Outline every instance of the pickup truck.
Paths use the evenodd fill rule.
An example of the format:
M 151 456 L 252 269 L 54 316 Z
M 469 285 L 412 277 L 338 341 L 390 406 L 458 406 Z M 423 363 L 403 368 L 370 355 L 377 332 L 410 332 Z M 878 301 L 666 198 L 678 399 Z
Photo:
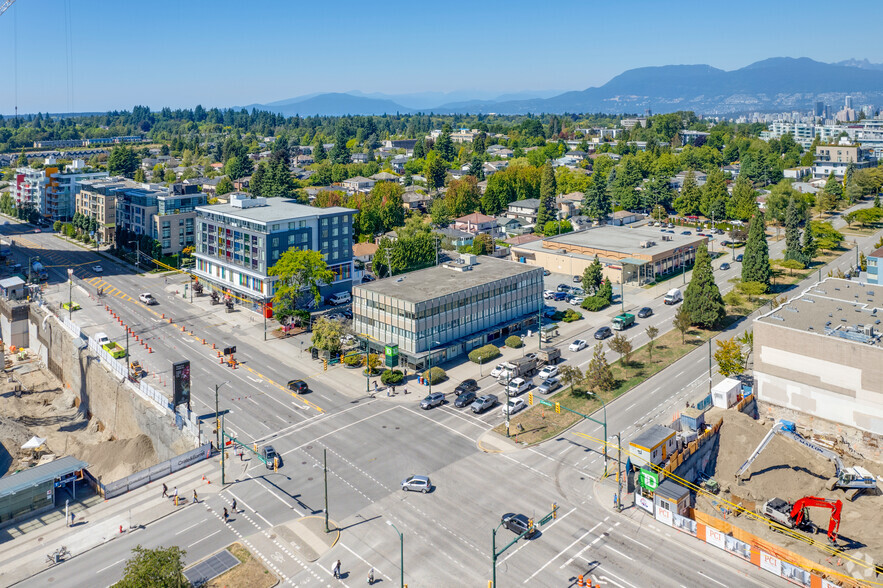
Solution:
M 624 313 L 619 315 L 614 318 L 612 326 L 614 330 L 620 331 L 625 329 L 629 327 L 635 323 L 635 315 L 630 313 Z

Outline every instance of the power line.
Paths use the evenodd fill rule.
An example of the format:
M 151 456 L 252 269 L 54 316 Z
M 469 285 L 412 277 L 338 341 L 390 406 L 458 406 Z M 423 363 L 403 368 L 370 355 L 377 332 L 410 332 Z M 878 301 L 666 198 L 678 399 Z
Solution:
M 14 0 L 4 0 L 2 4 L 0 4 L 0 15 L 1 15 L 16 1 Z

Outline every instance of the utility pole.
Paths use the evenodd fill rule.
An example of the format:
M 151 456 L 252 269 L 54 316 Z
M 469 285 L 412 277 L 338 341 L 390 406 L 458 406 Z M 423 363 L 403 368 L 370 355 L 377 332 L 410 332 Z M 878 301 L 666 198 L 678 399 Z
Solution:
M 221 479 L 222 487 L 225 483 L 225 448 L 223 444 L 220 448 L 221 454 Z M 221 437 L 223 440 L 223 433 L 225 418 L 224 420 L 224 415 L 221 415 Z
M 510 432 L 510 409 L 509 405 L 510 395 L 511 371 L 507 371 L 507 376 L 506 395 L 507 399 L 506 412 L 506 424 L 507 438 L 511 437 Z
M 712 390 L 712 337 L 708 341 L 708 378 L 709 394 L 711 394 Z
M 538 317 L 538 326 L 537 330 L 538 340 L 538 350 L 541 351 L 542 349 L 542 323 L 543 299 L 541 294 L 539 298 Z
M 219 416 L 220 418 L 219 407 L 219 388 L 226 384 L 230 381 L 226 381 L 219 384 L 215 384 L 215 397 L 216 419 L 216 445 L 219 451 L 222 449 L 221 442 L 221 430 Z
M 69 267 L 68 271 L 69 285 L 69 320 L 73 321 L 72 320 L 72 283 L 73 269 Z
M 330 532 L 329 524 L 328 503 L 328 493 L 327 470 L 327 449 L 323 449 L 323 464 L 324 484 L 325 514 L 325 527 L 326 533 Z
M 617 508 L 620 513 L 622 510 L 622 473 L 621 450 L 621 433 L 617 433 L 617 460 L 618 464 L 617 473 Z
M 403 546 L 404 542 L 403 535 L 391 521 L 387 520 L 387 524 L 395 530 L 399 536 L 400 540 L 400 587 L 403 588 L 405 587 L 404 578 L 404 569 Z

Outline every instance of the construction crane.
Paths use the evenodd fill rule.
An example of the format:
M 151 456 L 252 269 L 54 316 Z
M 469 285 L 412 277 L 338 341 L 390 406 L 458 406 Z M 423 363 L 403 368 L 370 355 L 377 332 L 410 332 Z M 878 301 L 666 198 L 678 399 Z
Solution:
M 828 508 L 832 511 L 828 526 L 827 533 L 828 540 L 836 546 L 842 508 L 842 500 L 830 501 L 822 498 L 809 496 L 800 499 L 792 505 L 781 498 L 774 498 L 766 502 L 761 509 L 760 514 L 790 529 L 799 528 L 812 532 L 816 532 L 816 527 L 808 517 L 808 507 L 823 507 Z
M 2 4 L 0 4 L 0 15 L 1 15 L 16 1 L 14 0 L 3 0 Z
M 777 420 L 773 426 L 747 460 L 736 473 L 736 478 L 741 481 L 745 473 L 768 445 L 774 435 L 778 434 L 793 440 L 823 456 L 834 463 L 836 469 L 834 477 L 828 481 L 827 489 L 841 488 L 847 490 L 853 490 L 846 497 L 851 501 L 864 491 L 878 488 L 875 476 L 868 470 L 859 466 L 845 468 L 838 454 L 826 448 L 813 443 L 797 433 L 795 423 L 785 420 Z

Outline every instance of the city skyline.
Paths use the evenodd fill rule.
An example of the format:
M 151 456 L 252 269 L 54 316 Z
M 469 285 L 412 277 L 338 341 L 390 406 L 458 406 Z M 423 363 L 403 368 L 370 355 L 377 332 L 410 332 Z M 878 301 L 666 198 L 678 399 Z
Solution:
M 882 62 L 883 54 L 866 52 L 876 46 L 870 30 L 858 30 L 833 48 L 802 32 L 818 15 L 819 2 L 774 7 L 751 0 L 736 13 L 690 1 L 676 9 L 637 2 L 612 7 L 593 7 L 567 2 L 545 10 L 540 19 L 526 2 L 515 2 L 504 6 L 451 3 L 439 14 L 420 5 L 391 4 L 382 11 L 356 3 L 338 3 L 333 9 L 311 5 L 300 6 L 295 14 L 282 2 L 268 2 L 251 11 L 231 2 L 154 3 L 146 11 L 142 5 L 120 5 L 108 12 L 106 4 L 92 0 L 74 4 L 69 0 L 18 0 L 0 19 L 0 51 L 8 56 L 5 80 L 0 87 L 0 112 L 68 112 L 82 112 L 129 109 L 137 103 L 157 107 L 231 106 L 273 102 L 312 93 L 360 91 L 366 93 L 472 92 L 479 98 L 522 91 L 579 90 L 603 84 L 624 71 L 639 67 L 678 64 L 706 64 L 729 71 L 763 59 L 780 56 L 807 57 L 827 63 L 854 58 Z M 706 35 L 717 29 L 737 31 L 739 36 L 725 43 L 710 44 Z M 791 25 L 770 36 L 768 27 L 756 26 L 760 13 L 769 24 L 785 18 Z M 881 8 L 868 2 L 856 10 L 867 15 Z

